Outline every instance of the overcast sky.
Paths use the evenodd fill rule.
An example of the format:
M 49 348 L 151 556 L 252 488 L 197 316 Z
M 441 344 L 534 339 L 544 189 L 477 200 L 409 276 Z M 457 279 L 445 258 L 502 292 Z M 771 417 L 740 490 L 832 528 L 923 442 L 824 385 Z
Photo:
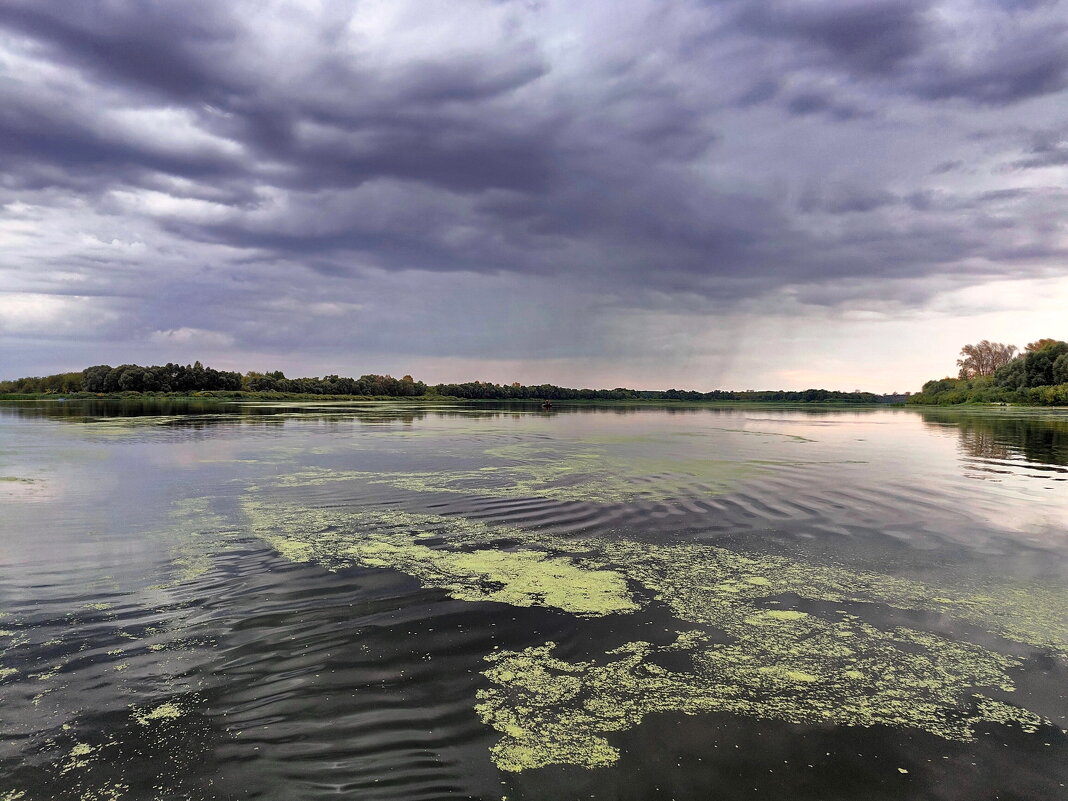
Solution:
M 0 378 L 110 364 L 200 360 L 226 369 L 282 369 L 292 375 L 410 373 L 429 382 L 477 379 L 592 386 L 914 390 L 926 379 L 951 373 L 961 344 L 986 338 L 1018 344 L 1068 330 L 1068 2 L 925 2 L 921 0 L 509 1 L 3 0 L 0 4 Z

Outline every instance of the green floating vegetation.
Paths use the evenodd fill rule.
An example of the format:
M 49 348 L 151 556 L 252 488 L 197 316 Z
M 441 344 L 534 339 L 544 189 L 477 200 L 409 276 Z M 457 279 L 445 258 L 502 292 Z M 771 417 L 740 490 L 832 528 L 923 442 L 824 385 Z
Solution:
M 955 740 L 970 740 L 979 722 L 1015 723 L 1030 731 L 1048 721 L 989 695 L 1014 691 L 1009 672 L 1019 661 L 981 646 L 907 628 L 880 628 L 844 610 L 812 612 L 780 607 L 784 595 L 826 605 L 858 603 L 942 613 L 1007 638 L 1068 655 L 1068 598 L 1026 587 L 991 587 L 984 593 L 933 587 L 911 580 L 692 543 L 654 544 L 631 539 L 563 538 L 545 532 L 493 527 L 477 521 L 391 510 L 318 510 L 248 499 L 244 505 L 254 531 L 290 560 L 315 562 L 331 569 L 352 564 L 394 568 L 463 600 L 551 606 L 584 616 L 637 611 L 642 604 L 628 589 L 638 584 L 671 610 L 684 632 L 667 647 L 635 641 L 607 653 L 602 661 L 570 662 L 555 657 L 553 643 L 489 655 L 488 688 L 480 691 L 476 709 L 482 720 L 503 735 L 492 756 L 501 769 L 512 771 L 554 764 L 608 765 L 619 757 L 606 735 L 636 726 L 651 712 L 726 713 L 798 723 L 907 727 Z M 658 656 L 669 651 L 689 654 L 691 671 L 671 671 L 658 664 Z M 501 550 L 500 543 L 519 544 L 520 550 Z
M 1035 585 L 999 585 L 990 583 L 980 591 L 965 587 L 934 587 L 921 582 L 871 572 L 807 564 L 784 557 L 746 554 L 723 548 L 699 544 L 652 545 L 627 539 L 599 540 L 589 543 L 598 560 L 618 565 L 627 577 L 653 590 L 684 621 L 719 626 L 740 606 L 763 603 L 789 593 L 812 601 L 873 603 L 896 608 L 942 613 L 1009 639 L 1068 656 L 1068 596 L 1051 587 Z
M 484 450 L 488 464 L 476 469 L 415 472 L 393 472 L 341 471 L 318 468 L 302 470 L 284 477 L 278 482 L 282 486 L 306 486 L 338 481 L 360 480 L 372 484 L 383 484 L 411 492 L 460 494 L 487 497 L 539 497 L 568 502 L 622 503 L 640 500 L 664 500 L 698 494 L 721 494 L 733 490 L 740 481 L 769 470 L 774 463 L 732 459 L 653 459 L 641 455 L 646 443 L 585 443 L 582 451 L 562 442 L 553 442 L 552 448 L 538 442 L 505 445 Z
M 303 556 L 302 544 L 317 542 L 313 560 L 332 569 L 343 566 L 333 546 L 353 540 L 343 532 L 400 535 L 405 542 L 437 537 L 451 546 L 493 546 L 504 542 L 583 556 L 587 568 L 612 570 L 653 591 L 657 599 L 669 604 L 679 620 L 718 626 L 733 607 L 764 603 L 789 593 L 814 601 L 875 603 L 899 609 L 937 612 L 1012 640 L 1068 656 L 1068 595 L 1052 587 L 1034 584 L 999 585 L 990 581 L 981 588 L 934 586 L 908 579 L 833 566 L 813 565 L 780 556 L 747 554 L 720 547 L 695 543 L 653 544 L 625 538 L 567 537 L 510 526 L 493 526 L 468 518 L 412 513 L 396 509 L 320 509 L 261 501 L 250 496 L 243 504 L 254 532 L 265 539 L 272 538 L 275 548 L 297 549 L 284 555 L 297 561 L 311 561 L 313 557 Z
M 788 722 L 864 726 L 881 724 L 921 729 L 951 740 L 970 740 L 977 722 L 1018 723 L 1030 732 L 1046 722 L 1038 715 L 983 696 L 972 697 L 966 690 L 976 685 L 1011 690 L 1005 671 L 1012 660 L 968 644 L 956 643 L 903 628 L 886 633 L 849 616 L 832 622 L 809 616 L 768 616 L 731 629 L 737 640 L 729 645 L 710 644 L 702 634 L 687 631 L 666 647 L 637 641 L 608 652 L 606 663 L 564 661 L 554 656 L 555 643 L 489 655 L 486 676 L 494 686 L 479 691 L 476 711 L 482 721 L 501 732 L 502 738 L 491 750 L 494 761 L 504 771 L 518 771 L 561 763 L 593 768 L 613 764 L 620 756 L 605 735 L 637 726 L 646 715 L 658 712 L 693 714 L 720 712 Z M 693 672 L 671 671 L 656 663 L 656 656 L 673 650 L 691 653 Z
M 213 557 L 219 546 L 219 540 L 234 530 L 231 522 L 211 509 L 211 497 L 181 499 L 173 503 L 170 516 L 174 522 L 174 534 L 168 537 L 171 544 L 171 560 L 176 569 L 173 583 L 183 583 L 192 581 L 207 573 L 213 565 Z
M 262 507 L 252 507 L 251 517 L 261 522 L 253 528 L 284 557 L 296 562 L 315 562 L 331 568 L 354 565 L 395 569 L 417 578 L 424 586 L 441 588 L 458 600 L 500 602 L 522 607 L 543 606 L 558 608 L 580 616 L 600 616 L 639 609 L 624 578 L 615 571 L 591 567 L 565 556 L 552 556 L 541 550 L 501 550 L 490 548 L 466 551 L 430 547 L 417 541 L 431 534 L 417 529 L 418 519 L 395 512 L 383 522 L 397 522 L 398 515 L 406 521 L 405 530 L 382 531 L 371 514 L 363 519 L 371 524 L 365 532 L 349 533 L 332 528 L 309 531 L 307 527 L 283 529 L 281 535 L 268 524 L 265 528 Z
M 135 710 L 133 717 L 141 725 L 150 725 L 155 722 L 160 721 L 173 720 L 182 717 L 185 713 L 181 706 L 174 702 L 166 702 L 148 710 Z
M 402 533 L 421 540 L 440 539 L 451 545 L 484 545 L 506 541 L 537 544 L 528 531 L 517 527 L 494 525 L 467 518 L 415 513 L 393 508 L 365 508 L 353 509 L 308 507 L 293 503 L 267 502 L 256 494 L 245 496 L 241 505 L 252 533 L 264 539 L 282 534 L 291 539 L 309 540 L 333 530 L 350 533 L 350 539 L 360 532 Z M 316 561 L 329 569 L 337 569 L 342 564 L 332 562 L 330 554 L 321 547 L 316 553 Z M 342 542 L 340 535 L 335 535 L 336 541 Z

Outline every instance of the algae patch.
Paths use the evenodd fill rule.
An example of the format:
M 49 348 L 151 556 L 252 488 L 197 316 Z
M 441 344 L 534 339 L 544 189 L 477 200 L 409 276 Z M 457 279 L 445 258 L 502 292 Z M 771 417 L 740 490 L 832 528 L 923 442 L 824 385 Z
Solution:
M 644 454 L 648 444 L 641 442 L 587 442 L 578 446 L 571 442 L 553 441 L 550 446 L 540 442 L 515 443 L 483 450 L 486 464 L 475 469 L 377 473 L 310 468 L 282 477 L 280 486 L 306 486 L 338 481 L 360 480 L 372 484 L 384 484 L 411 492 L 459 494 L 486 497 L 519 498 L 538 497 L 561 501 L 607 504 L 719 494 L 731 491 L 742 480 L 768 471 L 771 466 L 750 460 L 698 458 L 652 459 Z
M 222 549 L 224 539 L 234 532 L 231 522 L 213 510 L 211 497 L 181 499 L 173 504 L 170 513 L 174 528 L 161 534 L 170 543 L 171 561 L 175 571 L 171 585 L 193 581 L 210 571 L 214 564 L 214 555 Z
M 418 579 L 424 586 L 444 589 L 455 599 L 469 601 L 494 601 L 522 607 L 543 606 L 558 608 L 579 616 L 600 616 L 639 609 L 625 580 L 617 571 L 589 566 L 566 556 L 553 556 L 539 549 L 500 550 L 491 548 L 464 550 L 428 546 L 418 541 L 429 534 L 418 527 L 418 518 L 405 529 L 383 531 L 364 515 L 367 532 L 348 533 L 331 528 L 316 531 L 287 529 L 280 535 L 268 524 L 265 528 L 263 507 L 254 507 L 253 515 L 261 522 L 256 531 L 283 556 L 293 561 L 314 562 L 333 569 L 352 565 L 396 569 Z
M 916 728 L 952 740 L 970 740 L 978 722 L 1015 723 L 1030 731 L 1046 722 L 1039 716 L 976 691 L 1012 692 L 1013 685 L 1008 672 L 1018 661 L 979 646 L 907 628 L 881 629 L 843 612 L 824 616 L 791 609 L 768 609 L 775 597 L 789 593 L 815 600 L 866 600 L 892 605 L 923 602 L 930 592 L 920 584 L 885 577 L 803 565 L 778 557 L 759 558 L 704 545 L 657 546 L 624 540 L 598 543 L 598 559 L 616 565 L 625 576 L 655 592 L 680 620 L 727 634 L 729 643 L 712 643 L 700 632 L 690 632 L 668 647 L 633 642 L 609 653 L 610 661 L 567 663 L 552 656 L 553 644 L 489 656 L 492 667 L 484 673 L 494 686 L 480 692 L 479 716 L 503 734 L 493 756 L 502 769 L 517 770 L 561 762 L 596 767 L 616 759 L 605 734 L 632 727 L 652 712 L 702 713 L 718 712 L 798 723 Z M 669 672 L 654 661 L 658 652 L 682 650 L 690 655 L 692 672 Z M 976 611 L 964 603 L 965 616 Z
M 136 711 L 133 718 L 139 723 L 143 725 L 149 725 L 154 722 L 180 718 L 184 714 L 184 710 L 177 704 L 173 702 L 166 702 L 147 711 Z
M 970 692 L 971 687 L 1011 688 L 1004 672 L 1011 660 L 967 644 L 955 643 L 906 630 L 883 632 L 854 619 L 805 623 L 802 631 L 744 638 L 731 645 L 715 645 L 689 631 L 665 647 L 637 641 L 608 652 L 604 662 L 571 662 L 554 657 L 555 643 L 489 655 L 485 675 L 493 686 L 479 691 L 476 711 L 482 721 L 503 735 L 491 750 L 494 761 L 504 771 L 517 771 L 563 763 L 592 768 L 613 764 L 620 756 L 606 735 L 635 727 L 649 714 L 661 712 L 689 714 L 724 713 L 797 723 L 861 726 L 886 725 L 918 728 L 952 740 L 971 740 L 978 722 L 1016 723 L 1031 731 L 1047 721 L 1034 713 Z M 655 662 L 657 655 L 672 651 L 689 652 L 694 669 L 689 672 L 670 671 Z M 838 627 L 847 627 L 863 644 L 856 650 L 837 648 Z M 846 665 L 863 665 L 871 678 L 860 680 Z
M 858 603 L 940 612 L 1017 641 L 1066 653 L 1065 598 L 996 588 L 983 595 L 873 573 L 806 564 L 779 556 L 759 556 L 696 543 L 657 544 L 622 538 L 566 537 L 450 517 L 381 510 L 311 509 L 248 499 L 244 505 L 254 532 L 288 558 L 334 569 L 352 564 L 398 569 L 461 600 L 552 606 L 582 616 L 637 612 L 643 603 L 628 589 L 637 585 L 669 608 L 684 632 L 669 646 L 634 641 L 587 661 L 569 662 L 555 656 L 553 643 L 491 654 L 476 709 L 482 721 L 502 734 L 492 754 L 499 767 L 512 771 L 554 764 L 609 765 L 619 757 L 608 736 L 637 725 L 651 712 L 723 713 L 795 723 L 853 726 L 881 725 L 922 730 L 950 740 L 970 740 L 980 722 L 1015 724 L 1030 732 L 1048 721 L 993 696 L 1014 691 L 1009 674 L 1020 661 L 978 645 L 908 628 L 881 628 L 844 611 L 809 611 L 778 606 L 785 595 L 807 602 Z M 667 670 L 657 659 L 667 653 L 690 661 L 690 670 Z

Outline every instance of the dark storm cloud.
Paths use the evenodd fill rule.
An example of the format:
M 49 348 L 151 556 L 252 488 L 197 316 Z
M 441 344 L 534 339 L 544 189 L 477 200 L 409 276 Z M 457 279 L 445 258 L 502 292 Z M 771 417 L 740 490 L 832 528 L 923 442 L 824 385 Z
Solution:
M 448 291 L 442 275 L 483 297 L 502 327 L 521 305 L 567 294 L 607 298 L 595 315 L 612 308 L 716 311 L 785 294 L 815 305 L 894 299 L 906 304 L 925 303 L 947 273 L 972 281 L 1037 274 L 1064 251 L 1043 221 L 1066 210 L 1065 196 L 997 185 L 1008 169 L 1027 174 L 1068 162 L 1054 109 L 1064 98 L 1068 59 L 1064 4 L 941 4 L 916 0 L 733 0 L 717 3 L 592 3 L 582 11 L 549 3 L 290 3 L 9 0 L 0 6 L 0 202 L 19 212 L 1 268 L 7 290 L 39 296 L 115 297 L 115 325 L 135 331 L 211 330 L 213 316 L 237 341 L 261 339 L 268 328 L 307 343 L 321 335 L 280 323 L 290 306 L 269 305 L 278 297 L 380 324 L 428 314 Z M 1017 131 L 979 142 L 971 132 L 1011 124 Z M 408 284 L 410 270 L 436 276 Z M 37 299 L 27 319 L 50 308 Z M 1022 131 L 1015 110 L 1028 108 Z
M 929 0 L 755 0 L 745 3 L 735 22 L 739 30 L 753 36 L 792 42 L 797 65 L 829 71 L 869 85 L 870 90 L 886 89 L 932 100 L 961 100 L 980 105 L 1005 105 L 1061 91 L 1068 85 L 1068 26 L 1060 3 L 1030 4 L 979 2 L 970 7 L 970 16 Z
M 224 55 L 224 48 L 235 40 L 235 25 L 223 10 L 225 4 L 192 0 L 180 3 L 159 3 L 148 0 L 114 3 L 97 0 L 75 3 L 14 0 L 0 5 L 0 25 L 31 38 L 49 51 L 52 58 L 77 64 L 106 81 L 116 81 L 175 100 L 202 100 L 208 97 L 225 95 L 230 86 L 212 65 L 213 59 Z
M 907 59 L 921 53 L 928 30 L 923 17 L 926 4 L 909 0 L 822 0 L 818 2 L 786 0 L 754 0 L 745 4 L 738 20 L 741 27 L 761 36 L 792 39 L 821 53 L 834 62 L 856 71 L 876 75 L 892 73 Z

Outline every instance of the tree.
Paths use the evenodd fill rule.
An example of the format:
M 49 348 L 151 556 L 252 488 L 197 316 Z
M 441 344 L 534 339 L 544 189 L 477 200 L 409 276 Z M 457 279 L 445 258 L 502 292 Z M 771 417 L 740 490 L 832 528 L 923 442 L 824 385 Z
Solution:
M 957 364 L 960 369 L 959 378 L 969 379 L 981 376 L 991 376 L 999 368 L 1010 362 L 1017 351 L 1017 346 L 998 343 L 993 343 L 985 339 L 973 345 L 965 345 L 961 350 L 961 354 L 964 358 L 958 359 Z
M 84 391 L 96 393 L 101 393 L 105 391 L 105 381 L 107 376 L 113 368 L 109 365 L 97 365 L 85 369 L 82 373 L 82 387 Z
M 1048 344 L 1028 355 L 1026 359 L 1027 387 L 1035 387 L 1053 385 L 1057 382 L 1054 377 L 1054 366 L 1058 358 L 1068 352 L 1068 343 L 1052 340 Z
M 1057 340 L 1050 338 L 1043 338 L 1028 344 L 1025 349 L 1027 354 L 1034 353 L 1043 349 L 1048 346 L 1057 344 Z
M 994 375 L 993 380 L 994 385 L 1011 389 L 1019 389 L 1027 386 L 1027 377 L 1026 358 L 1023 357 L 1014 359 L 997 370 Z
M 1053 377 L 1054 384 L 1068 384 L 1068 353 L 1062 353 L 1054 362 L 1052 371 Z

